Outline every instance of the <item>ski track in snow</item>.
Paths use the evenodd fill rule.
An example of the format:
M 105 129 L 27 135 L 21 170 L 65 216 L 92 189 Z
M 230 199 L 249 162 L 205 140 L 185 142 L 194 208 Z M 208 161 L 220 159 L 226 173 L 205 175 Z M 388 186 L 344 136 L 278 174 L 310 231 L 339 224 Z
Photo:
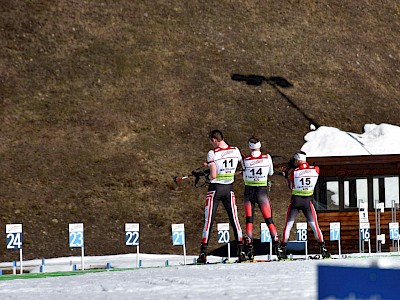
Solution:
M 378 258 L 374 257 L 328 260 L 320 260 L 233 264 L 220 264 L 193 266 L 179 266 L 177 261 L 173 266 L 156 268 L 145 268 L 133 270 L 110 272 L 94 273 L 72 276 L 29 279 L 17 279 L 9 281 L 0 281 L 0 299 L 78 299 L 160 299 L 266 299 L 271 297 L 275 300 L 286 299 L 317 299 L 318 293 L 317 282 L 318 278 L 317 269 L 318 265 L 355 266 L 367 267 L 373 265 L 379 265 L 392 268 L 400 268 L 400 256 Z

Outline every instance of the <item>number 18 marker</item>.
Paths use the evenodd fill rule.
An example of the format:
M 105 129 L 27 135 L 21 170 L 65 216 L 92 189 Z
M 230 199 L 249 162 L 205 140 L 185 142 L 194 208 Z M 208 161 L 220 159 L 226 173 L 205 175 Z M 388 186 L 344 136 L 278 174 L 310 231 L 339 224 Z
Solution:
M 305 222 L 301 222 L 303 223 L 296 223 L 296 233 L 297 241 L 300 241 L 305 242 L 305 256 L 307 260 L 308 258 L 308 247 L 307 228 L 307 223 Z
M 297 223 L 296 225 L 296 229 L 297 235 L 296 233 L 297 239 L 297 241 L 307 241 L 307 223 Z

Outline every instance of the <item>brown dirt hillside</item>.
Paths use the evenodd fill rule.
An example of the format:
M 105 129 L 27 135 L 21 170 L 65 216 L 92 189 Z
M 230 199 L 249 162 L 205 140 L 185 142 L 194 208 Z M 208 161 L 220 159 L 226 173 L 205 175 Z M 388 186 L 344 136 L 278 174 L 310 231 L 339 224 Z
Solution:
M 190 181 L 173 184 L 172 176 L 186 174 L 203 163 L 210 145 L 207 139 L 208 130 L 218 128 L 224 132 L 228 142 L 246 150 L 246 139 L 254 133 L 262 138 L 266 152 L 286 159 L 303 144 L 311 122 L 321 126 L 332 126 L 359 133 L 365 123 L 387 123 L 399 125 L 400 93 L 400 4 L 396 0 L 302 1 L 208 1 L 123 1 L 44 1 L 0 0 L 0 226 L 10 223 L 24 223 L 24 255 L 26 259 L 80 254 L 68 248 L 68 223 L 85 222 L 85 251 L 88 256 L 133 252 L 124 243 L 124 223 L 138 221 L 141 225 L 141 251 L 149 253 L 180 253 L 182 249 L 171 246 L 171 224 L 184 222 L 186 227 L 188 253 L 197 254 L 202 230 L 205 187 L 196 189 Z M 283 179 L 275 175 L 270 195 L 274 206 L 275 220 L 281 232 L 289 195 Z M 17 258 L 17 252 L 5 251 L 5 230 L 0 230 L 1 261 Z M 236 186 L 242 225 L 244 221 L 241 205 L 243 187 L 239 177 Z M 251 74 L 262 80 L 244 81 L 231 80 L 233 74 L 242 79 Z M 221 206 L 217 222 L 226 222 L 226 216 Z M 256 223 L 262 221 L 258 212 Z M 211 248 L 219 246 L 212 241 Z

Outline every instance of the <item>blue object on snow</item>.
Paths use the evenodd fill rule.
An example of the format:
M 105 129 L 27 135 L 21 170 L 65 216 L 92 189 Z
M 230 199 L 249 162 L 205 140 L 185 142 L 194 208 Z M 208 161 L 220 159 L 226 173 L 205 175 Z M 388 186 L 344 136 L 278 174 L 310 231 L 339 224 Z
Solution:
M 382 269 L 374 267 L 369 268 L 363 267 L 346 267 L 326 266 L 320 265 L 318 268 L 318 299 L 399 299 L 400 287 L 399 283 L 400 273 L 400 269 Z

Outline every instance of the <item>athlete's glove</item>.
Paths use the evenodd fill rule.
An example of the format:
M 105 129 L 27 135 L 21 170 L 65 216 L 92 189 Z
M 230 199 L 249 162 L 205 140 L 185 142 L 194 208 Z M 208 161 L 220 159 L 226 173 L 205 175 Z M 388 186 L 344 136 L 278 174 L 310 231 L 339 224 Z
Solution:
M 210 183 L 209 174 L 210 176 L 210 169 L 206 169 L 205 171 L 204 169 L 204 175 L 205 173 L 204 177 L 205 176 L 206 183 Z
M 280 167 L 280 172 L 276 173 L 279 175 L 280 175 L 284 176 L 287 180 L 289 176 L 289 175 L 292 170 L 296 169 L 296 167 L 294 163 L 294 159 L 292 158 L 288 163 Z
M 198 185 L 200 178 L 201 177 L 205 177 L 205 184 L 208 184 L 210 181 L 209 177 L 210 173 L 210 169 L 197 169 L 192 171 L 192 174 L 195 178 L 195 187 L 199 187 L 196 185 Z M 204 185 L 203 183 L 202 187 Z

